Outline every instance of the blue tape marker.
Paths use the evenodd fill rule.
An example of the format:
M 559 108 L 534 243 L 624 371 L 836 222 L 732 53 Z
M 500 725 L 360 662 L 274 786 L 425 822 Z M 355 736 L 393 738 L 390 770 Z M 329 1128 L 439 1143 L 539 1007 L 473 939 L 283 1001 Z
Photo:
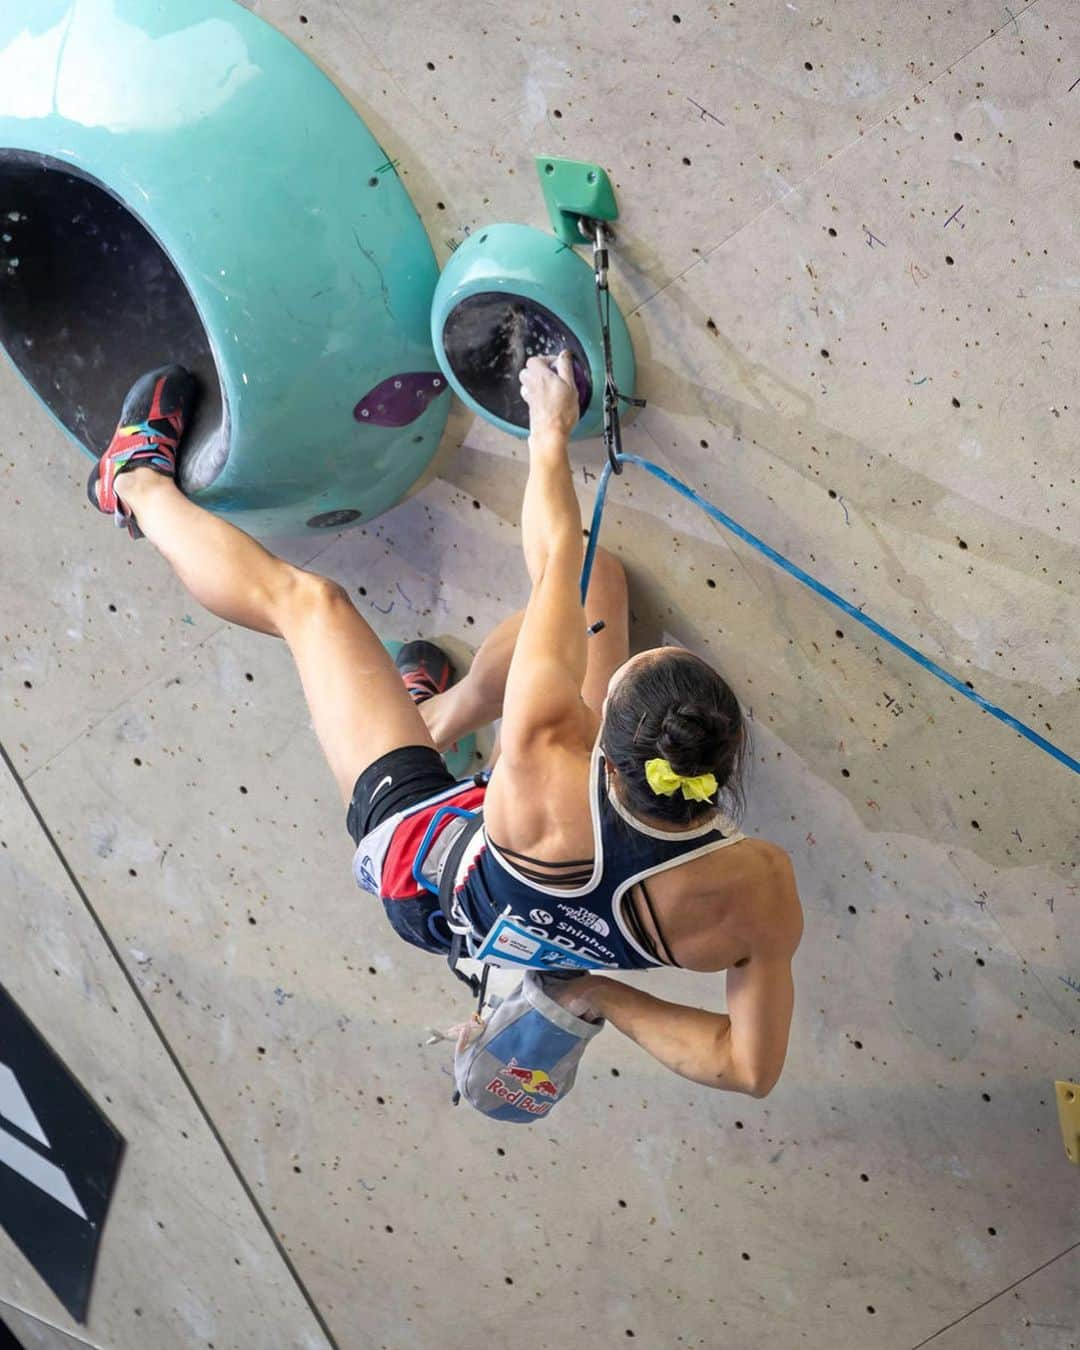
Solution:
M 658 466 L 636 455 L 617 455 L 619 463 L 631 463 L 643 468 L 696 504 L 710 516 L 767 556 L 782 568 L 897 648 L 958 692 L 1038 746 L 1073 771 L 1080 774 L 1080 762 L 1001 709 L 990 703 L 894 634 L 863 614 L 840 596 L 820 583 L 746 530 L 693 490 Z M 581 582 L 581 597 L 584 604 L 596 550 L 608 483 L 613 469 L 608 462 L 601 475 L 589 535 Z

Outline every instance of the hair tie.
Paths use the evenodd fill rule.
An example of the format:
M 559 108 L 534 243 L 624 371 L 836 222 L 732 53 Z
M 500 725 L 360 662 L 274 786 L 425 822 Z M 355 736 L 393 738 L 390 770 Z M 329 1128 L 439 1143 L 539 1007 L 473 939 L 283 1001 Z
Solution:
M 711 773 L 694 776 L 678 775 L 666 759 L 654 758 L 645 762 L 645 773 L 647 781 L 654 794 L 668 796 L 673 795 L 681 786 L 683 798 L 690 801 L 709 801 L 718 790 L 717 778 Z

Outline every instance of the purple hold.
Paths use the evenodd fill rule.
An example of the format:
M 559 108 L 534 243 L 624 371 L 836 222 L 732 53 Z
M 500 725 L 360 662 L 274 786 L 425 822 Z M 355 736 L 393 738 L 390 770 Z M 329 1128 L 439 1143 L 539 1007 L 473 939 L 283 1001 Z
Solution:
M 432 401 L 447 390 L 447 382 L 443 373 L 426 371 L 396 374 L 384 380 L 363 397 L 353 410 L 356 421 L 371 425 L 396 428 L 407 426 L 425 412 Z
M 572 354 L 572 368 L 579 399 L 580 416 L 584 414 L 590 402 L 592 391 L 592 383 L 589 373 L 581 363 L 576 354 Z

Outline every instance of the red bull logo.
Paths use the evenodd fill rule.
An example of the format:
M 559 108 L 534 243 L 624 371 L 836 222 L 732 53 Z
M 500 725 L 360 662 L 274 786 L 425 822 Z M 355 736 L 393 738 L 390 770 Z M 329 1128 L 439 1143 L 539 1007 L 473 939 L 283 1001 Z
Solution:
M 532 1114 L 539 1115 L 546 1113 L 560 1093 L 557 1085 L 544 1070 L 527 1068 L 519 1065 L 514 1058 L 500 1073 L 513 1081 L 509 1086 L 498 1074 L 487 1086 L 488 1091 L 501 1098 L 509 1105 L 514 1105 Z
M 519 1081 L 531 1092 L 553 1097 L 558 1096 L 558 1088 L 548 1074 L 544 1070 L 522 1068 L 512 1061 L 504 1071 Z

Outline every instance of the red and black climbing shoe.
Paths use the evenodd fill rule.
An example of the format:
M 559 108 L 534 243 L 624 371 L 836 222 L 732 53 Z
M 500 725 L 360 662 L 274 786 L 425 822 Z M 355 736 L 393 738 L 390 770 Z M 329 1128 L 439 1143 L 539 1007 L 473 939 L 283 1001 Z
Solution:
M 144 537 L 133 514 L 116 493 L 115 481 L 118 474 L 137 467 L 148 467 L 165 476 L 174 477 L 176 452 L 188 421 L 197 393 L 197 384 L 190 372 L 177 364 L 154 370 L 144 375 L 133 385 L 124 402 L 114 437 L 90 473 L 87 484 L 88 501 L 99 511 L 112 515 L 117 526 L 126 527 L 133 540 Z
M 422 640 L 414 640 L 403 645 L 395 658 L 395 664 L 401 673 L 407 689 L 414 702 L 418 705 L 449 687 L 453 672 L 448 656 L 435 644 Z

